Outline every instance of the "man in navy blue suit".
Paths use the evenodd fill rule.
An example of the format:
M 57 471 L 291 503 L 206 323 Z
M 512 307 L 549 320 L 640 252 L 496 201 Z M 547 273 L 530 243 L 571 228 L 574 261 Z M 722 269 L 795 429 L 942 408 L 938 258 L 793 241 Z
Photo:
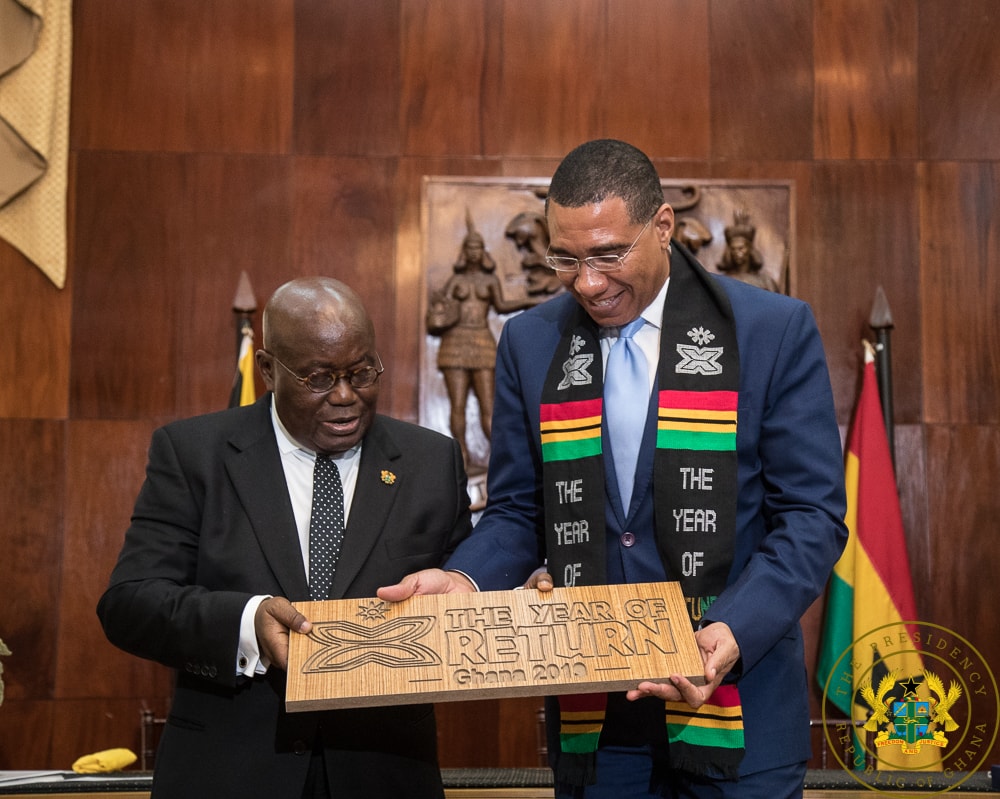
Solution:
M 440 569 L 424 570 L 379 591 L 383 599 L 398 600 L 415 593 L 508 589 L 513 587 L 678 581 L 684 593 L 705 667 L 703 687 L 677 675 L 666 683 L 641 682 L 630 692 L 546 700 L 550 747 L 559 797 L 801 797 L 809 752 L 809 708 L 800 617 L 820 593 L 846 541 L 842 454 L 822 344 L 812 313 L 805 303 L 706 272 L 683 246 L 671 242 L 675 219 L 649 158 L 624 141 L 600 140 L 580 145 L 563 160 L 553 177 L 545 207 L 551 241 L 546 260 L 568 292 L 507 322 L 498 347 L 488 505 L 473 533 Z M 621 411 L 609 389 L 620 386 L 616 347 L 635 367 L 630 406 Z M 622 444 L 618 418 L 640 422 L 631 454 Z

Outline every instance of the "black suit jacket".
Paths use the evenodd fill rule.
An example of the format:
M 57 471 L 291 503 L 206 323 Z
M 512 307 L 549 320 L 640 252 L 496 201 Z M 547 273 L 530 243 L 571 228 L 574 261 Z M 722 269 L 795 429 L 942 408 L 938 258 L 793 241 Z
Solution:
M 301 550 L 270 415 L 270 393 L 253 405 L 171 423 L 153 434 L 146 474 L 120 556 L 97 610 L 109 640 L 124 650 L 175 668 L 178 674 L 173 704 L 157 754 L 153 793 L 154 797 L 268 797 L 300 797 L 313 746 L 323 750 L 333 797 L 441 796 L 433 708 L 425 705 L 289 714 L 284 711 L 284 673 L 275 669 L 252 679 L 235 676 L 240 620 L 246 601 L 259 593 L 306 601 L 308 592 Z M 356 488 L 331 594 L 332 598 L 373 597 L 378 586 L 394 583 L 412 571 L 439 565 L 471 529 L 465 471 L 458 443 L 441 434 L 378 415 L 364 440 Z M 396 477 L 390 484 L 381 478 L 383 469 Z

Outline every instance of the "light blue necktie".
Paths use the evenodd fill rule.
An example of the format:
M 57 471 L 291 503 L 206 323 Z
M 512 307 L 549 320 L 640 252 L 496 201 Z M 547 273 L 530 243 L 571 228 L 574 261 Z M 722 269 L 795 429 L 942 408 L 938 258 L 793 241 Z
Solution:
M 628 510 L 632 494 L 637 461 L 648 410 L 649 392 L 647 361 L 640 347 L 631 338 L 644 325 L 644 320 L 640 317 L 621 329 L 618 340 L 612 345 L 608 356 L 604 386 L 604 399 L 607 424 L 623 509 Z

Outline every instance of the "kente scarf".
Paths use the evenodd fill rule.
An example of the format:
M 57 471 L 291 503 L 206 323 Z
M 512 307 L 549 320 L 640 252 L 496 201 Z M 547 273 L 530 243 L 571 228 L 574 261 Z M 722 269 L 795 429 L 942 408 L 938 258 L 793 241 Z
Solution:
M 661 329 L 657 385 L 657 424 L 653 479 L 656 543 L 668 580 L 679 580 L 694 626 L 725 586 L 732 560 L 735 534 L 737 471 L 736 436 L 740 361 L 730 301 L 715 280 L 692 258 L 675 246 Z M 605 529 L 606 497 L 602 429 L 603 368 L 598 328 L 579 306 L 565 328 L 546 377 L 540 411 L 546 548 L 549 570 L 558 585 L 593 585 L 605 583 Z M 734 778 L 743 754 L 742 712 L 735 685 L 722 685 L 697 712 L 684 703 L 667 703 L 665 721 L 669 743 L 669 766 L 691 772 Z M 596 779 L 596 755 L 607 699 L 606 694 L 561 696 L 560 752 L 556 781 L 572 785 L 590 784 Z

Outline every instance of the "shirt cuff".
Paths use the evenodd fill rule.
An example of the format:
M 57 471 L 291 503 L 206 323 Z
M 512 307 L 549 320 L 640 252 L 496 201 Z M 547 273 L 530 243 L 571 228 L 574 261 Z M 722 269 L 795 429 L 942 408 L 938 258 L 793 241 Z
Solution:
M 239 644 L 236 663 L 236 674 L 252 678 L 255 674 L 265 674 L 271 663 L 261 656 L 255 629 L 255 615 L 259 606 L 269 595 L 253 596 L 246 604 L 241 619 Z

